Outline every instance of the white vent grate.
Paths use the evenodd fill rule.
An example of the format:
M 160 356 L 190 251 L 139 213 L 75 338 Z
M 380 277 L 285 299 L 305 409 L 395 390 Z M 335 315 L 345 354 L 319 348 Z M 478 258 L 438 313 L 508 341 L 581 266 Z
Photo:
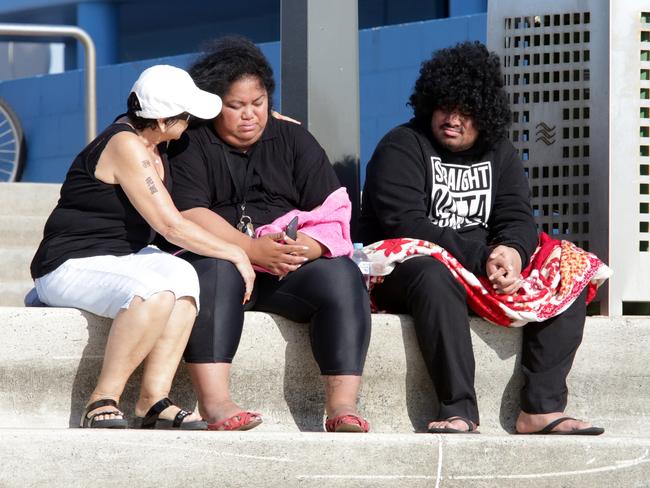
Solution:
M 572 241 L 586 249 L 590 248 L 589 176 L 590 154 L 590 57 L 590 12 L 575 12 L 504 18 L 505 31 L 503 59 L 505 82 L 510 98 L 514 121 L 510 135 L 524 163 L 530 180 L 533 209 L 539 228 L 550 235 Z M 543 149 L 554 149 L 555 158 L 548 158 L 546 154 L 536 154 L 536 146 Z M 551 117 L 541 116 L 541 103 L 549 113 L 549 107 L 557 116 Z M 532 120 L 531 113 L 536 115 Z
M 640 65 L 639 69 L 640 77 L 640 105 L 639 109 L 640 119 L 639 142 L 639 238 L 639 251 L 643 253 L 650 253 L 650 237 L 649 233 L 650 221 L 650 176 L 649 172 L 650 160 L 650 12 L 641 12 L 640 17 Z

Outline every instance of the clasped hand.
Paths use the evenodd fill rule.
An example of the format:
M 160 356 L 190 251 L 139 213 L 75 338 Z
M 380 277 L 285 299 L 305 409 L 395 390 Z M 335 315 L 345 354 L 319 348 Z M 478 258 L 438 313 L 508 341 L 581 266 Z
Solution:
M 486 263 L 486 270 L 489 281 L 492 283 L 493 287 L 498 293 L 510 295 L 515 293 L 521 286 L 522 282 L 521 271 L 522 266 L 520 254 L 516 249 L 503 245 L 499 245 L 493 249 Z
M 291 239 L 283 232 L 281 233 L 268 234 L 264 236 L 253 240 L 251 252 L 251 260 L 256 264 L 265 268 L 275 275 L 281 276 L 285 276 L 289 273 L 298 269 L 301 265 L 310 260 L 316 259 L 322 255 L 322 249 L 320 243 L 300 232 L 299 232 L 296 240 Z

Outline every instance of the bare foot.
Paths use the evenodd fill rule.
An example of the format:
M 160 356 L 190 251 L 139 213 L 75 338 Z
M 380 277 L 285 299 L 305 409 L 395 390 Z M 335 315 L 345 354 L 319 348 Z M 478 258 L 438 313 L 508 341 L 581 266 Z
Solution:
M 160 419 L 169 420 L 174 420 L 181 408 L 175 405 L 171 405 L 162 412 L 159 416 Z M 201 415 L 197 412 L 191 412 L 190 414 L 183 418 L 182 423 L 198 421 L 201 421 L 202 419 Z
M 361 377 L 354 375 L 323 375 L 323 380 L 325 388 L 326 399 L 325 408 L 327 417 L 331 419 L 344 415 L 352 415 L 359 416 L 356 404 L 361 383 Z
M 158 416 L 159 419 L 173 421 L 180 410 L 182 410 L 181 407 L 172 404 L 161 412 Z M 135 415 L 138 417 L 145 417 L 149 411 L 153 404 L 152 405 L 142 406 L 143 405 L 142 401 L 137 401 L 135 409 Z M 189 422 L 198 421 L 202 420 L 201 415 L 197 412 L 193 412 L 183 418 L 183 423 Z
M 340 404 L 338 405 L 327 406 L 326 411 L 328 418 L 334 418 L 339 416 L 350 415 L 354 415 L 359 416 L 358 410 L 355 405 Z
M 122 412 L 118 407 L 118 402 L 119 398 L 116 397 L 112 398 L 108 397 L 98 398 L 95 394 L 87 404 L 79 424 L 81 428 L 101 428 L 120 429 L 127 428 L 128 424 Z
M 523 434 L 537 432 L 541 430 L 553 421 L 565 416 L 564 412 L 556 412 L 541 414 L 531 414 L 521 411 L 516 422 L 516 431 Z M 568 432 L 592 427 L 591 423 L 575 419 L 577 420 L 566 420 L 553 428 L 553 432 Z
M 445 420 L 441 420 L 433 421 L 428 424 L 428 429 L 454 429 L 463 432 L 463 431 L 472 432 L 477 430 L 478 426 L 472 421 L 468 419 L 462 419 L 459 417 L 451 417 Z M 471 423 L 469 426 L 467 422 Z
M 121 411 L 111 406 L 102 406 L 87 412 L 84 415 L 89 418 L 93 418 L 93 421 L 99 421 L 117 419 L 123 420 L 124 416 Z M 114 412 L 116 411 L 121 412 L 118 414 L 111 413 L 109 414 L 102 414 L 101 412 Z M 94 412 L 100 412 L 94 415 L 93 417 Z
M 203 419 L 210 423 L 215 423 L 219 421 L 227 419 L 243 411 L 243 409 L 237 405 L 233 400 L 226 400 L 221 402 L 212 404 L 208 406 L 201 406 L 200 409 Z

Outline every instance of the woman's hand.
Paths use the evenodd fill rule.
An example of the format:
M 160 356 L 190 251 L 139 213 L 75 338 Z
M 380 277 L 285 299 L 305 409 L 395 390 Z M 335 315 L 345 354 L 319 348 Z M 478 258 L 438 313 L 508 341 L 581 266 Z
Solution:
M 275 119 L 287 121 L 300 125 L 301 125 L 301 122 L 290 117 L 283 115 L 278 112 L 272 109 L 271 114 Z
M 298 232 L 296 240 L 291 239 L 286 235 L 284 239 L 287 244 L 304 246 L 308 250 L 303 254 L 309 261 L 314 260 L 322 256 L 327 249 L 320 242 L 301 232 Z
M 243 304 L 247 303 L 251 297 L 253 289 L 255 277 L 255 272 L 247 255 L 239 246 L 232 245 L 231 252 L 233 256 L 230 260 L 236 267 L 243 279 L 245 284 L 245 292 L 243 300 Z
M 310 248 L 305 245 L 295 244 L 284 244 L 290 239 L 283 233 L 278 233 L 274 234 L 268 234 L 262 237 L 252 240 L 249 251 L 249 257 L 253 263 L 263 267 L 276 275 L 283 276 L 297 269 L 304 263 L 309 260 L 306 256 Z

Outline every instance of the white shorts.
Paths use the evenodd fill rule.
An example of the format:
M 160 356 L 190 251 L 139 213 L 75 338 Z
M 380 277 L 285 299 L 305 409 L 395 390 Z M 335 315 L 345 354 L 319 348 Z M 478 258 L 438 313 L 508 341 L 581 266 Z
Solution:
M 123 256 L 105 255 L 85 258 L 69 259 L 53 271 L 35 280 L 35 286 L 40 300 L 49 306 L 79 308 L 104 317 L 115 318 L 119 311 L 128 308 L 135 295 L 145 300 L 160 291 L 171 291 L 177 298 L 186 297 L 193 297 L 198 311 L 200 286 L 196 272 L 190 264 L 182 259 L 164 252 L 153 246 L 148 246 L 137 253 Z

